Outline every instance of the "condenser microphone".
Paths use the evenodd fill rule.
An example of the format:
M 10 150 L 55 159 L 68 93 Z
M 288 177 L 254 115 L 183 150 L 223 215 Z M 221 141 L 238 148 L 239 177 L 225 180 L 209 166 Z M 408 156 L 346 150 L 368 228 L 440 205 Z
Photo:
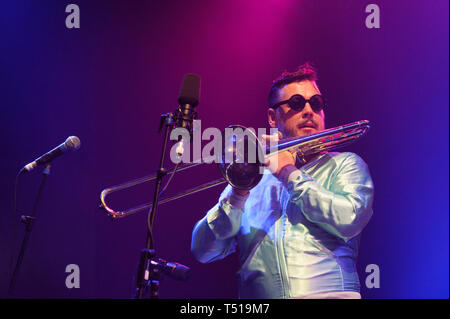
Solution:
M 192 135 L 192 124 L 193 120 L 197 118 L 197 113 L 195 109 L 198 104 L 199 100 L 200 92 L 200 77 L 195 74 L 186 74 L 183 79 L 182 85 L 179 92 L 178 101 L 179 107 L 176 113 L 176 126 L 179 127 L 186 128 Z
M 36 166 L 43 165 L 50 163 L 54 159 L 60 156 L 66 152 L 69 151 L 79 150 L 81 143 L 79 138 L 75 136 L 71 136 L 66 139 L 66 141 L 45 154 L 41 156 L 32 162 L 26 165 L 21 169 L 21 173 L 26 172 L 33 170 Z

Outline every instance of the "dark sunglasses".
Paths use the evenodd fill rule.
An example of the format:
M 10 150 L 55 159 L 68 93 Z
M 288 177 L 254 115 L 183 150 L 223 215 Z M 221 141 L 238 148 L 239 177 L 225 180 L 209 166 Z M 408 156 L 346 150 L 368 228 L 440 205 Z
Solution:
M 323 96 L 319 94 L 314 95 L 310 99 L 306 100 L 303 96 L 299 94 L 296 94 L 292 96 L 287 100 L 282 101 L 270 106 L 270 108 L 275 109 L 281 105 L 286 104 L 288 104 L 291 109 L 297 111 L 302 111 L 305 106 L 307 102 L 309 103 L 314 112 L 319 112 L 324 108 L 325 104 L 325 100 Z

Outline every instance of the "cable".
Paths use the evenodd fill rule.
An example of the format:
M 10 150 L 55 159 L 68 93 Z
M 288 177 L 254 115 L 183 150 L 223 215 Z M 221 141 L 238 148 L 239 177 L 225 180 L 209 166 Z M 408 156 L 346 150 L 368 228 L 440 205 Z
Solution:
M 163 190 L 160 191 L 159 196 L 163 195 L 162 194 L 167 188 L 172 179 L 173 179 L 174 175 L 178 168 L 179 164 L 181 161 L 177 163 L 174 169 L 164 187 Z
M 181 161 L 181 159 L 176 165 L 164 187 L 159 193 L 158 197 L 161 196 L 164 191 L 165 191 L 172 180 L 178 168 Z M 148 230 L 150 237 L 152 244 L 153 242 L 153 235 L 152 230 L 153 226 L 151 218 L 151 214 L 148 214 L 147 223 Z

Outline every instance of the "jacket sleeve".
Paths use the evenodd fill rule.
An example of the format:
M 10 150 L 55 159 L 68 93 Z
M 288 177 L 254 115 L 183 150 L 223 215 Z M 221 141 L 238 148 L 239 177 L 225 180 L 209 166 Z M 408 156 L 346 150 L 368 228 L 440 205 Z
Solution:
M 195 225 L 192 236 L 191 247 L 191 251 L 197 260 L 203 263 L 206 263 L 222 259 L 235 251 L 236 241 L 235 236 L 239 230 L 245 202 L 248 196 L 241 196 L 233 193 L 230 184 L 225 189 L 220 197 L 219 202 L 211 209 L 207 212 L 206 216 Z
M 301 170 L 292 170 L 289 175 L 287 182 L 289 192 L 291 195 L 290 199 L 299 209 L 309 221 L 317 224 L 327 231 L 342 239 L 346 242 L 359 234 L 369 221 L 373 213 L 372 208 L 374 189 L 373 183 L 366 163 L 358 156 L 352 153 L 343 153 L 347 155 L 341 164 L 333 174 L 334 175 L 329 190 L 318 184 L 313 178 Z

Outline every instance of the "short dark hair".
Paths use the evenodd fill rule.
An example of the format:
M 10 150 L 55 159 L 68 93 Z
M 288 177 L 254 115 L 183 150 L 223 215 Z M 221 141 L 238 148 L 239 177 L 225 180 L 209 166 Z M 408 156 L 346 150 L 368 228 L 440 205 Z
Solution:
M 284 71 L 280 77 L 273 81 L 268 97 L 268 105 L 269 107 L 277 102 L 278 91 L 284 86 L 291 83 L 296 82 L 300 82 L 306 80 L 313 81 L 317 81 L 318 77 L 317 76 L 317 72 L 313 65 L 309 61 L 297 67 L 299 68 L 294 72 L 290 72 Z

